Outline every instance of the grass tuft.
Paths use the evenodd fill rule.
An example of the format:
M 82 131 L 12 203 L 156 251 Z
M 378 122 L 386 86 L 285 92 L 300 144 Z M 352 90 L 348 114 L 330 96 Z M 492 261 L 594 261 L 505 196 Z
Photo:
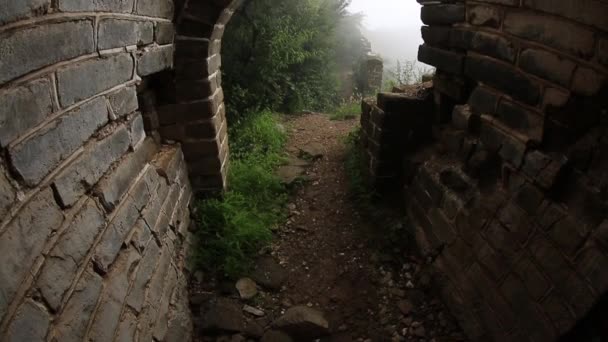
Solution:
M 344 103 L 340 106 L 330 115 L 330 119 L 335 121 L 340 120 L 350 120 L 358 117 L 361 113 L 361 102 L 354 99 L 352 99 L 349 101 Z
M 228 178 L 229 188 L 220 199 L 211 199 L 197 202 L 196 219 L 198 226 L 197 236 L 198 244 L 195 260 L 197 266 L 205 271 L 233 278 L 241 276 L 250 268 L 254 256 L 260 249 L 269 244 L 272 238 L 272 229 L 284 219 L 284 205 L 287 196 L 285 188 L 274 174 L 274 170 L 283 160 L 282 153 L 287 135 L 278 123 L 277 116 L 269 112 L 249 114 L 244 120 L 233 125 L 230 132 L 231 163 Z

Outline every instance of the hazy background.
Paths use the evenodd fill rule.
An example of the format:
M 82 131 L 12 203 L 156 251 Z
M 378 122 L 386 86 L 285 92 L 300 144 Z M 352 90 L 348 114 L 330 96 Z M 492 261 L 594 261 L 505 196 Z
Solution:
M 415 61 L 417 57 L 418 46 L 423 43 L 420 31 L 420 27 L 423 25 L 420 19 L 420 11 L 421 7 L 415 0 L 353 0 L 351 5 L 348 10 L 353 13 L 361 13 L 365 15 L 363 33 L 371 43 L 373 52 L 381 55 L 385 62 L 385 67 L 393 67 L 398 59 L 402 61 Z M 419 62 L 421 67 L 428 67 Z

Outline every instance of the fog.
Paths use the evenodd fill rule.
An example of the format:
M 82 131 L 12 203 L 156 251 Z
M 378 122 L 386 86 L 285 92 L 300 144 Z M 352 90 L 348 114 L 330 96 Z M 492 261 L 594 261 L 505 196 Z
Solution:
M 420 19 L 420 10 L 421 6 L 414 0 L 353 0 L 348 10 L 353 13 L 361 13 L 365 15 L 363 33 L 372 45 L 372 50 L 383 57 L 388 66 L 394 65 L 397 59 L 402 60 L 413 61 L 417 59 L 417 53 L 418 47 L 422 42 L 420 31 L 420 27 L 423 25 Z

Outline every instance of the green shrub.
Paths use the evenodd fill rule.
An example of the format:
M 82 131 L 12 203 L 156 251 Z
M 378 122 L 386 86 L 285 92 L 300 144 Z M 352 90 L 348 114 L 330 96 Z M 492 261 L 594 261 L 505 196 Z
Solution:
M 330 116 L 330 120 L 348 120 L 353 119 L 357 117 L 361 114 L 361 102 L 353 99 L 350 101 L 344 103 L 335 110 Z
M 273 171 L 282 161 L 281 153 L 286 139 L 285 134 L 277 123 L 277 117 L 268 112 L 247 115 L 244 120 L 235 124 L 230 131 L 231 162 L 228 178 L 229 188 L 221 198 L 202 201 L 198 201 L 196 212 L 198 247 L 195 255 L 197 266 L 203 270 L 234 278 L 242 275 L 250 266 L 254 255 L 272 240 L 272 229 L 284 218 L 284 204 L 286 200 L 286 190 L 279 180 L 274 176 Z

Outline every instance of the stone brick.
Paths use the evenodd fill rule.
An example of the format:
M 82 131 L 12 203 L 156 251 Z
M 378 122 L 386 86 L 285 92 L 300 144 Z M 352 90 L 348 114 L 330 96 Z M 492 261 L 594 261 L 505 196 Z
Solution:
M 42 251 L 46 241 L 54 231 L 58 229 L 63 220 L 63 214 L 55 204 L 52 191 L 47 188 L 30 200 L 7 227 L 0 237 L 0 260 L 1 267 L 0 272 L 0 317 L 3 317 L 10 302 L 14 297 L 19 286 L 24 278 L 30 273 L 30 269 Z
M 501 14 L 499 8 L 481 5 L 473 6 L 467 8 L 469 22 L 474 25 L 481 26 L 487 26 L 495 28 L 499 28 L 500 26 Z
M 542 137 L 544 125 L 544 119 L 541 113 L 538 113 L 516 103 L 503 98 L 500 102 L 496 111 L 496 117 L 507 126 L 524 134 L 530 138 L 539 142 L 542 141 Z
M 171 266 L 171 260 L 173 252 L 173 247 L 171 243 L 167 242 L 163 247 L 158 265 L 154 271 L 153 275 L 148 284 L 148 288 L 146 298 L 145 306 L 156 306 L 159 304 L 162 294 L 164 288 L 165 280 Z
M 59 97 L 60 101 L 63 106 L 68 106 L 97 94 L 132 79 L 133 75 L 133 58 L 128 54 L 119 54 L 104 58 L 98 58 L 82 62 L 62 69 L 57 72 L 57 78 Z
M 153 140 L 149 138 L 145 140 L 140 148 L 124 157 L 113 171 L 102 178 L 99 182 L 95 189 L 95 194 L 101 199 L 102 203 L 106 209 L 111 210 L 115 207 L 126 192 L 133 181 L 142 169 L 147 161 L 149 161 L 156 152 L 157 147 Z
M 592 243 L 588 243 L 577 258 L 577 264 L 581 273 L 589 282 L 597 294 L 602 294 L 608 292 L 608 275 L 605 271 L 605 265 L 608 265 L 608 257 L 603 253 Z
M 118 19 L 108 18 L 100 21 L 98 31 L 98 49 L 102 50 L 134 45 L 142 46 L 152 43 L 154 39 L 154 29 L 153 22 L 147 21 L 138 21 Z
M 74 342 L 79 342 L 84 340 L 88 324 L 91 317 L 95 310 L 102 287 L 102 278 L 94 272 L 87 270 L 77 284 L 72 295 L 60 315 L 56 320 L 54 324 L 55 327 L 53 336 L 57 341 Z
M 144 302 L 146 289 L 158 262 L 160 255 L 160 249 L 156 243 L 152 242 L 145 253 L 138 269 L 137 274 L 129 294 L 126 300 L 127 305 L 137 312 L 141 312 Z
M 552 160 L 546 155 L 539 151 L 531 151 L 525 155 L 522 171 L 529 177 L 535 179 L 540 173 Z
M 128 13 L 132 12 L 134 0 L 108 0 L 100 1 L 78 0 L 58 0 L 58 7 L 60 11 L 69 12 L 99 11 L 102 12 L 115 12 Z
M 528 77 L 519 72 L 511 66 L 491 59 L 475 56 L 467 56 L 465 63 L 465 74 L 470 77 L 506 92 L 514 98 L 531 105 L 537 105 L 540 95 L 540 88 L 538 84 Z
M 485 114 L 488 115 L 494 115 L 496 112 L 500 95 L 488 90 L 488 88 L 481 86 L 477 86 L 469 98 L 468 103 L 471 107 L 472 112 L 479 115 Z
M 515 194 L 515 203 L 530 215 L 534 215 L 537 211 L 541 204 L 544 199 L 544 193 L 540 191 L 534 186 L 530 184 L 526 184 L 522 189 Z
M 592 26 L 604 31 L 608 31 L 608 23 L 605 18 L 608 18 L 608 4 L 602 1 L 586 0 L 568 0 L 556 2 L 549 0 L 524 0 L 523 2 L 524 6 L 530 8 L 572 19 L 576 21 L 587 25 Z
M 6 217 L 5 215 L 7 214 L 11 206 L 15 203 L 16 195 L 16 191 L 9 181 L 4 171 L 0 167 L 0 217 Z
M 172 0 L 161 1 L 153 0 L 142 0 L 138 1 L 136 10 L 137 14 L 155 17 L 159 17 L 169 19 L 173 19 L 174 5 Z
M 126 311 L 120 321 L 114 341 L 119 342 L 131 342 L 137 340 L 135 335 L 137 328 L 137 318 L 132 312 Z
M 137 114 L 131 122 L 129 126 L 129 130 L 131 142 L 131 145 L 135 150 L 139 145 L 145 138 L 146 134 L 144 130 L 144 124 L 143 119 L 141 114 Z
M 87 140 L 92 136 L 94 132 L 108 121 L 106 102 L 100 99 L 95 99 L 55 120 L 36 135 L 9 149 L 9 153 L 13 166 L 28 185 L 33 186 L 37 184 L 62 161 L 69 156 Z
M 107 272 L 115 260 L 119 253 L 121 248 L 129 233 L 134 226 L 139 216 L 139 213 L 136 207 L 132 205 L 130 201 L 125 201 L 122 206 L 118 210 L 116 215 L 109 225 L 95 249 L 93 257 L 93 261 L 98 269 L 103 272 Z
M 46 66 L 95 51 L 93 35 L 93 22 L 88 20 L 75 21 L 37 26 L 17 31 L 0 34 L 0 51 L 3 51 L 2 60 L 0 67 L 0 84 Z
M 433 79 L 433 86 L 435 90 L 450 97 L 458 103 L 464 102 L 469 95 L 470 89 L 469 82 L 462 77 L 440 72 L 442 71 L 436 71 L 435 76 Z
M 599 243 L 603 244 L 606 249 L 608 249 L 608 220 L 605 220 L 594 230 L 593 235 L 594 239 L 596 239 Z
M 498 35 L 481 32 L 476 32 L 470 35 L 470 40 L 464 42 L 464 48 L 468 49 L 509 62 L 514 62 L 516 54 L 516 50 L 511 42 L 505 38 Z M 463 39 L 467 40 L 467 38 Z
M 439 46 L 450 47 L 450 41 L 451 33 L 452 29 L 448 27 L 436 26 L 422 26 L 421 31 L 422 37 L 425 43 L 426 44 L 432 46 Z
M 172 267 L 170 267 L 168 276 L 165 282 L 165 286 L 163 292 L 162 298 L 159 305 L 157 317 L 153 331 L 153 335 L 157 341 L 164 341 L 167 331 L 168 327 L 169 313 L 169 306 L 172 301 L 172 295 L 173 291 L 176 286 L 177 282 L 177 277 L 176 270 Z
M 94 186 L 111 165 L 119 159 L 123 154 L 127 152 L 130 143 L 128 130 L 123 126 L 121 126 L 109 136 L 95 143 L 91 146 L 72 164 L 56 177 L 53 187 L 63 207 L 71 207 L 83 194 Z
M 173 43 L 175 32 L 173 23 L 163 22 L 156 22 L 154 34 L 155 36 L 155 41 L 160 45 L 169 44 Z
M 50 252 L 37 281 L 37 287 L 50 307 L 56 312 L 60 309 L 65 293 L 69 288 L 72 283 L 72 277 L 82 263 L 88 251 L 92 246 L 95 239 L 105 225 L 105 219 L 101 211 L 98 209 L 93 200 L 89 200 L 82 211 L 75 217 L 70 226 L 60 238 L 56 245 Z
M 515 268 L 515 272 L 522 280 L 525 285 L 528 292 L 534 300 L 538 300 L 546 294 L 551 287 L 551 285 L 547 279 L 533 262 L 530 257 L 527 255 L 519 261 Z
M 137 267 L 140 257 L 135 249 L 129 249 L 122 252 L 112 270 L 105 281 L 104 289 L 93 321 L 88 334 L 89 340 L 103 342 L 112 342 L 114 339 L 114 335 L 118 327 L 124 301 L 129 289 L 131 275 Z
M 0 146 L 7 146 L 11 141 L 27 132 L 30 129 L 41 123 L 47 116 L 53 112 L 52 91 L 49 79 L 39 79 L 16 88 L 0 93 Z
M 127 114 L 129 114 L 137 110 L 139 107 L 136 88 L 132 86 L 123 88 L 116 92 L 108 96 L 109 101 L 114 114 L 118 117 L 121 117 Z
M 558 333 L 562 334 L 568 331 L 572 327 L 574 323 L 574 319 L 567 306 L 563 299 L 558 296 L 558 295 L 553 292 L 542 301 L 541 305 L 544 311 L 552 322 Z
M 463 4 L 442 4 L 440 5 L 435 5 L 423 6 L 421 12 L 421 16 L 422 22 L 428 25 L 447 25 L 456 23 L 460 23 L 465 21 L 465 8 Z
M 165 46 L 146 51 L 139 57 L 137 71 L 140 76 L 146 76 L 172 67 L 173 63 L 173 45 L 168 45 L 170 46 Z
M 43 14 L 47 12 L 51 4 L 51 0 L 26 0 L 10 1 L 4 1 L 0 6 L 0 25 L 1 25 L 20 19 Z
M 522 52 L 519 60 L 519 64 L 522 69 L 528 72 L 556 83 L 565 87 L 569 86 L 576 64 L 572 61 L 546 51 L 535 49 L 527 49 Z
M 581 224 L 569 216 L 567 216 L 556 223 L 550 231 L 550 237 L 557 245 L 562 252 L 568 255 L 573 255 L 581 246 L 587 235 L 587 229 Z
M 607 83 L 606 81 L 607 79 L 605 75 L 598 71 L 584 67 L 580 66 L 575 71 L 573 80 L 571 88 L 573 92 L 585 96 L 593 96 L 597 94 Z
M 461 74 L 463 69 L 464 55 L 423 45 L 421 45 L 418 52 L 418 60 L 420 61 L 436 67 L 441 70 L 456 74 Z
M 564 90 L 552 87 L 545 88 L 542 103 L 542 109 L 553 109 L 560 108 L 566 105 L 570 99 L 571 95 L 569 91 L 564 91 Z
M 508 11 L 504 20 L 503 29 L 507 32 L 520 37 L 545 44 L 560 50 L 566 51 L 573 54 L 578 57 L 587 58 L 592 55 L 595 43 L 593 32 L 568 21 L 548 16 L 538 15 L 532 12 Z
M 6 338 L 2 341 L 11 342 L 34 341 L 45 341 L 46 335 L 50 325 L 51 318 L 49 314 L 42 305 L 28 299 L 20 307 L 17 312 L 15 317 L 9 326 L 6 334 Z

